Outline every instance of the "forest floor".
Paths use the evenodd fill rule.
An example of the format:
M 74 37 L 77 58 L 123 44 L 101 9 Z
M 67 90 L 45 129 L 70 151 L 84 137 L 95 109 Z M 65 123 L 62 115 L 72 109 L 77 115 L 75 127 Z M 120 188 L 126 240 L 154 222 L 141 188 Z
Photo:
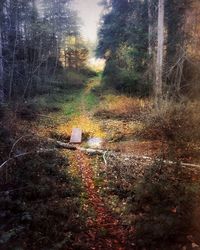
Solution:
M 153 130 L 146 126 L 145 117 L 148 112 L 149 100 L 141 100 L 109 93 L 105 95 L 99 91 L 101 79 L 96 77 L 89 80 L 85 87 L 68 91 L 62 91 L 50 99 L 40 113 L 36 119 L 29 121 L 15 117 L 6 117 L 4 123 L 12 132 L 15 138 L 22 138 L 16 143 L 8 142 L 8 148 L 10 144 L 15 146 L 11 148 L 10 155 L 22 153 L 25 148 L 29 153 L 33 148 L 53 150 L 42 154 L 34 153 L 26 158 L 14 161 L 14 167 L 7 168 L 1 172 L 1 201 L 0 218 L 2 222 L 0 229 L 0 245 L 2 249 L 121 249 L 169 250 L 174 249 L 200 249 L 199 206 L 199 198 L 200 190 L 198 170 L 186 169 L 179 164 L 167 164 L 161 159 L 168 159 L 169 151 L 169 144 L 157 128 Z M 80 127 L 83 132 L 83 138 L 82 147 L 101 147 L 107 152 L 102 156 L 89 156 L 79 151 L 73 151 L 65 149 L 55 149 L 53 142 L 48 142 L 47 137 L 64 142 L 68 142 L 73 127 Z M 180 160 L 191 161 L 187 153 L 180 156 Z M 44 104 L 47 100 L 41 97 L 36 102 Z M 99 143 L 91 143 L 92 140 Z

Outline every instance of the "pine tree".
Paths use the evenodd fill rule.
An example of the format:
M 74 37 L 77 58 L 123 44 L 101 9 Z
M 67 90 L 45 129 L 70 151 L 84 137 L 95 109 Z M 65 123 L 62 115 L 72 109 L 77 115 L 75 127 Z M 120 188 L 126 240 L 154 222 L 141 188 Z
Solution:
M 2 33 L 1 22 L 0 24 L 0 103 L 1 105 L 4 101 L 4 90 L 3 75 L 3 61 L 2 46 L 3 48 L 2 39 Z M 1 14 L 1 9 L 0 12 Z
M 116 1 L 104 2 L 105 8 L 105 14 L 102 19 L 101 26 L 99 33 L 99 42 L 97 50 L 97 55 L 106 58 L 107 61 L 104 73 L 109 82 L 114 82 L 117 89 L 141 95 L 146 95 L 149 91 L 147 72 L 148 45 L 148 8 L 147 1 L 136 0 L 134 1 L 122 0 L 124 1 L 114 0 Z

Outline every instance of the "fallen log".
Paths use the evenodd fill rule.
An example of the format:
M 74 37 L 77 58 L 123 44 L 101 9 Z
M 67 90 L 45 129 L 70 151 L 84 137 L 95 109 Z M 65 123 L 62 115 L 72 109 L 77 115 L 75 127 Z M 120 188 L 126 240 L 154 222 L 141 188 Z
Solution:
M 104 161 L 105 162 L 107 162 L 106 157 L 106 153 L 115 153 L 115 151 L 111 151 L 107 150 L 99 149 L 85 148 L 73 145 L 73 144 L 66 143 L 52 139 L 51 138 L 47 140 L 55 143 L 57 147 L 59 147 L 71 150 L 79 150 L 86 153 L 90 155 L 103 155 Z M 192 164 L 188 163 L 180 162 L 181 166 L 186 167 L 196 168 L 196 169 L 200 170 L 200 165 Z M 156 160 L 151 157 L 145 156 L 141 156 L 135 155 L 136 158 L 144 159 L 145 160 L 153 161 Z M 164 160 L 163 161 L 163 163 L 173 165 L 178 163 L 176 162 Z M 162 160 L 163 159 L 156 159 L 158 160 Z M 133 154 L 130 155 L 134 156 Z
M 51 143 L 54 143 L 56 147 L 60 148 L 64 148 L 70 150 L 80 150 L 80 151 L 92 156 L 93 155 L 102 155 L 104 161 L 107 166 L 107 161 L 106 156 L 107 152 L 109 154 L 116 153 L 115 151 L 111 151 L 100 149 L 85 148 L 73 145 L 73 144 L 63 142 L 50 138 L 48 138 L 47 141 Z M 17 159 L 28 155 L 35 154 L 43 153 L 54 152 L 57 150 L 55 149 L 39 149 L 41 150 L 33 151 L 29 152 L 20 154 L 12 157 L 7 160 L 0 165 L 0 170 L 6 165 L 10 162 Z M 180 162 L 181 166 L 185 167 L 186 168 L 195 168 L 196 170 L 200 170 L 200 165 L 192 164 L 188 163 Z M 156 160 L 151 157 L 143 156 L 141 156 L 130 154 L 135 157 L 146 160 L 152 161 Z M 163 160 L 163 163 L 172 165 L 177 164 L 177 162 Z M 161 160 L 163 159 L 158 159 L 157 157 L 157 160 Z
M 100 149 L 85 148 L 77 146 L 73 144 L 63 142 L 50 138 L 48 138 L 48 142 L 54 143 L 56 147 L 61 148 L 63 148 L 71 150 L 79 150 L 86 153 L 90 155 L 101 155 L 105 153 L 106 151 L 107 153 L 107 151 Z
M 106 151 L 107 153 L 107 151 L 99 149 L 94 149 L 88 148 L 78 147 L 77 149 L 81 151 L 82 152 L 87 153 L 89 155 L 103 155 Z
M 61 148 L 63 148 L 71 150 L 77 150 L 77 146 L 76 146 L 72 144 L 63 142 L 50 138 L 48 138 L 47 141 L 51 143 L 54 143 L 56 147 Z

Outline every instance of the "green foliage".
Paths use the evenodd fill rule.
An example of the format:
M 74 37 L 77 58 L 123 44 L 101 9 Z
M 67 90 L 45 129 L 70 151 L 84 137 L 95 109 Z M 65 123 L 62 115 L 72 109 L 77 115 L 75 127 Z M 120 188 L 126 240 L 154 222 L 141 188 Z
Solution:
M 136 59 L 139 55 L 138 50 L 130 46 L 126 43 L 120 45 L 116 52 L 116 56 L 108 60 L 104 74 L 107 84 L 109 84 L 113 87 L 122 92 L 125 92 L 131 94 L 142 96 L 148 95 L 150 87 L 144 80 L 139 71 L 138 65 L 137 64 Z
M 93 108 L 97 107 L 97 106 L 99 102 L 99 100 L 96 94 L 92 92 L 91 92 L 85 96 L 85 101 L 86 107 L 89 111 L 90 110 Z
M 88 67 L 86 67 L 81 69 L 80 69 L 79 73 L 80 73 L 88 77 L 96 77 L 97 76 L 97 72 Z
M 84 84 L 87 78 L 87 76 L 81 73 L 74 71 L 67 71 L 66 74 L 66 80 L 69 86 L 77 88 L 83 87 Z
M 79 109 L 81 96 L 82 94 L 82 90 L 76 90 L 78 91 L 73 91 L 69 97 L 69 101 L 63 106 L 64 112 L 67 116 L 71 116 L 76 114 L 77 116 L 79 113 Z
M 98 56 L 106 59 L 106 68 L 104 73 L 107 84 L 111 84 L 114 88 L 142 96 L 152 93 L 152 85 L 155 78 L 155 61 L 157 46 L 157 34 L 158 0 L 145 1 L 137 0 L 132 1 L 124 0 L 112 0 L 110 1 L 102 1 L 106 13 L 102 18 L 101 26 L 99 32 L 99 41 L 97 51 Z M 176 96 L 180 95 L 182 87 L 186 88 L 184 94 L 186 93 L 189 80 L 191 85 L 194 80 L 197 86 L 196 77 L 192 78 L 190 72 L 187 71 L 188 65 L 198 79 L 199 75 L 195 70 L 198 66 L 197 60 L 194 66 L 186 60 L 188 52 L 187 44 L 189 44 L 188 36 L 188 32 L 185 24 L 189 21 L 186 16 L 189 9 L 194 1 L 188 0 L 179 1 L 175 0 L 165 1 L 165 14 L 164 12 L 166 35 L 166 45 L 164 59 L 164 71 L 163 80 L 167 82 L 167 88 L 171 95 Z M 126 63 L 126 67 L 121 66 L 121 62 L 120 55 Z M 130 54 L 130 49 L 134 51 Z M 127 56 L 130 55 L 130 61 Z
M 148 28 L 146 20 L 148 17 L 146 1 L 120 1 L 116 0 L 111 2 L 112 10 L 109 5 L 104 7 L 110 10 L 105 16 L 103 16 L 101 28 L 99 32 L 99 42 L 97 50 L 97 55 L 107 59 L 106 66 L 104 73 L 105 82 L 118 90 L 141 96 L 148 95 L 151 87 L 147 77 L 147 66 L 148 58 L 147 54 L 148 44 Z
M 109 5 L 106 0 L 103 4 L 108 13 L 106 14 L 102 17 L 102 24 L 99 31 L 99 41 L 97 49 L 97 56 L 104 57 L 107 53 L 115 53 L 116 50 L 120 43 L 125 41 L 126 32 L 125 34 L 126 27 L 126 23 L 128 15 L 129 10 L 130 10 L 128 1 L 126 0 L 118 1 L 120 0 L 114 0 L 109 2 L 111 3 Z

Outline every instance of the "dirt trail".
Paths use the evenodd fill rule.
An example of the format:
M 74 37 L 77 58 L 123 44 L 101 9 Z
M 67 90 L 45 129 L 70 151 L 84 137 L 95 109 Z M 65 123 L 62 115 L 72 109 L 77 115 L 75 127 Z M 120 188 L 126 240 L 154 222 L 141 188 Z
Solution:
M 94 173 L 92 167 L 92 160 L 87 156 L 81 152 L 77 151 L 74 156 L 72 161 L 76 161 L 76 167 L 82 179 L 82 182 L 88 198 L 84 205 L 86 210 L 91 208 L 94 212 L 94 215 L 88 218 L 87 217 L 86 226 L 87 227 L 86 231 L 78 236 L 77 242 L 85 242 L 87 249 L 93 249 L 98 250 L 105 249 L 116 250 L 123 250 L 127 249 L 125 245 L 126 245 L 126 233 L 124 229 L 120 224 L 120 222 L 108 209 L 102 198 L 99 194 L 98 190 L 95 186 L 94 179 Z M 99 124 L 95 124 L 98 122 L 93 118 L 92 110 L 87 110 L 86 105 L 86 97 L 91 91 L 94 85 L 100 84 L 91 80 L 84 89 L 81 97 L 79 110 L 80 112 L 80 116 L 85 116 L 89 118 L 91 125 L 92 123 L 91 129 L 95 130 L 95 136 L 97 133 L 101 133 Z
M 97 188 L 95 186 L 93 178 L 94 175 L 91 164 L 91 160 L 85 155 L 81 152 L 76 153 L 77 164 L 80 173 L 82 177 L 83 184 L 86 190 L 88 197 L 88 205 L 94 209 L 95 213 L 94 218 L 88 218 L 86 224 L 88 228 L 87 232 L 80 237 L 84 239 L 89 248 L 87 249 L 104 249 L 123 250 L 127 249 L 126 246 L 126 233 L 124 229 L 120 224 L 119 220 L 112 215 L 108 210 L 102 198 L 99 196 Z

